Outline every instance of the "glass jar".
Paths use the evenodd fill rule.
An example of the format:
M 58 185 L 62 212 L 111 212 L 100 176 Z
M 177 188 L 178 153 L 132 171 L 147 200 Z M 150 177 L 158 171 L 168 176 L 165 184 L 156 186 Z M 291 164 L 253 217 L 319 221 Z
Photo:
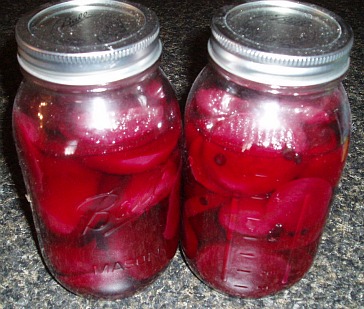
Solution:
M 186 165 L 184 177 L 183 235 L 182 244 L 183 253 L 192 271 L 204 282 L 220 292 L 239 297 L 257 298 L 272 294 L 290 286 L 302 278 L 309 269 L 315 257 L 336 187 L 339 181 L 348 152 L 351 121 L 347 96 L 341 82 L 349 64 L 349 55 L 353 40 L 351 30 L 337 15 L 317 6 L 290 1 L 255 1 L 240 5 L 224 7 L 212 19 L 212 34 L 208 46 L 210 61 L 194 82 L 188 98 L 185 114 L 185 129 Z
M 13 126 L 17 149 L 44 261 L 57 281 L 70 291 L 83 296 L 113 299 L 129 296 L 149 284 L 165 269 L 176 252 L 179 236 L 179 188 L 181 165 L 181 115 L 174 91 L 158 64 L 162 49 L 159 37 L 159 25 L 155 13 L 142 5 L 116 1 L 69 1 L 50 6 L 44 6 L 20 19 L 16 28 L 19 61 L 25 77 L 18 91 L 13 110 Z

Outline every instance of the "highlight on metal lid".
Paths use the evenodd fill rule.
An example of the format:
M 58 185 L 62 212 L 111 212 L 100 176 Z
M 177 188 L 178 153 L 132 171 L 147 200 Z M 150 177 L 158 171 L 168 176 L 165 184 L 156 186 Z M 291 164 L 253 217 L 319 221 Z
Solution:
M 259 83 L 274 84 L 281 86 L 306 86 L 324 83 L 337 79 L 344 75 L 349 66 L 349 57 L 353 42 L 353 34 L 351 28 L 337 15 L 325 9 L 315 5 L 294 1 L 254 1 L 235 6 L 228 6 L 221 8 L 213 18 L 211 26 L 212 34 L 208 46 L 210 57 L 220 66 L 227 71 L 236 75 Z
M 73 0 L 54 4 L 48 4 L 22 17 L 16 25 L 16 38 L 18 45 L 18 60 L 22 68 L 29 73 L 41 79 L 56 83 L 71 85 L 91 85 L 110 82 L 136 75 L 154 64 L 160 58 L 162 47 L 159 37 L 159 23 L 156 14 L 151 10 L 139 4 L 126 1 Z

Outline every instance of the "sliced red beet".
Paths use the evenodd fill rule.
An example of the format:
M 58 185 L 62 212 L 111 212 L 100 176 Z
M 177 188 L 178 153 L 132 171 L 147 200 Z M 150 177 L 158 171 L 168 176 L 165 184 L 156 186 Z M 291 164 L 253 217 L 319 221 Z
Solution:
M 291 285 L 298 281 L 307 273 L 313 262 L 316 254 L 320 238 L 318 237 L 315 241 L 306 246 L 301 247 L 293 250 L 289 249 L 282 253 L 290 265 L 290 271 L 288 275 L 288 281 L 289 285 Z
M 277 152 L 287 148 L 298 153 L 302 152 L 305 148 L 307 142 L 307 138 L 297 118 L 291 115 L 286 115 L 285 107 L 275 102 L 263 102 L 257 105 L 251 105 L 249 110 L 224 116 L 223 114 L 212 128 L 202 128 L 210 138 L 216 143 L 228 147 L 233 150 L 240 151 L 250 149 L 253 145 L 264 148 L 268 151 Z
M 129 182 L 127 184 L 120 192 L 118 197 L 112 205 L 107 210 L 110 215 L 110 224 L 115 226 L 108 233 L 112 233 L 120 227 L 125 222 L 135 219 L 170 195 L 176 184 L 177 178 L 179 175 L 179 157 L 177 151 L 166 163 L 152 170 L 132 175 Z
M 225 231 L 221 228 L 217 222 L 217 212 L 219 208 L 230 203 L 230 198 L 228 197 L 222 196 L 210 191 L 191 178 L 193 177 L 185 175 L 184 191 L 185 199 L 183 210 L 183 214 L 182 229 L 183 233 L 182 242 L 182 246 L 186 257 L 191 259 L 195 257 L 199 244 L 203 245 L 205 243 L 217 242 L 225 239 Z
M 158 136 L 149 143 L 139 147 L 98 155 L 84 156 L 81 161 L 86 165 L 95 169 L 112 174 L 130 174 L 142 172 L 152 168 L 164 162 L 169 157 L 171 153 L 176 147 L 180 136 L 179 127 L 176 127 Z
M 272 229 L 268 233 L 268 239 L 272 242 L 277 242 L 277 246 L 283 249 L 285 247 L 294 248 L 306 245 L 314 241 L 321 234 L 328 213 L 332 195 L 332 188 L 328 182 L 319 178 L 302 178 L 290 182 L 282 186 L 271 196 L 267 206 L 267 219 L 270 223 Z
M 235 195 L 243 195 L 250 196 L 262 194 L 266 194 L 274 190 L 282 184 L 296 177 L 301 169 L 300 161 L 295 160 L 294 154 L 290 158 L 286 153 L 280 152 L 277 154 L 261 148 L 252 147 L 251 149 L 240 152 L 232 151 L 211 142 L 204 141 L 200 158 L 200 163 L 204 168 L 207 173 L 206 177 L 214 181 L 215 186 L 221 187 Z
M 191 172 L 191 169 L 186 168 L 184 169 L 183 178 L 184 181 L 183 186 L 184 186 L 183 191 L 183 200 L 185 201 L 196 196 L 200 196 L 204 195 L 208 193 L 213 193 L 213 192 L 209 190 L 198 182 L 196 181 Z
M 198 114 L 203 117 L 212 118 L 219 117 L 223 115 L 230 115 L 234 113 L 243 111 L 247 108 L 246 103 L 241 99 L 236 96 L 225 91 L 217 88 L 202 89 L 203 88 L 198 90 L 191 104 L 193 105 L 192 108 L 195 109 Z
M 343 100 L 343 95 L 344 89 L 339 87 L 339 88 L 334 89 L 333 93 L 328 93 L 322 97 L 318 97 L 315 102 L 314 100 L 311 105 L 318 105 L 321 110 L 325 112 L 328 117 L 331 121 L 336 120 L 337 122 L 337 114 L 338 110 L 339 110 L 345 106 L 345 103 L 344 105 L 342 104 Z
M 295 116 L 297 122 L 303 125 L 312 125 L 320 123 L 323 124 L 327 124 L 331 122 L 335 119 L 331 111 L 324 110 L 321 105 L 317 102 L 305 102 L 303 103 L 298 101 L 294 103 L 289 103 L 286 113 L 288 118 L 289 113 Z
M 163 234 L 164 238 L 170 240 L 174 239 L 179 236 L 180 221 L 181 213 L 181 176 L 182 164 L 180 164 L 176 177 L 175 182 L 172 189 L 168 199 L 168 210 L 166 220 L 166 224 L 165 229 Z
M 266 217 L 266 205 L 269 199 L 265 198 L 234 198 L 230 204 L 226 205 L 220 209 L 219 214 L 219 222 L 226 230 L 239 233 L 244 235 L 253 236 L 257 236 L 259 237 L 266 232 L 269 227 L 269 223 Z
M 317 124 L 313 124 L 305 127 L 305 132 L 309 139 L 305 153 L 305 155 L 312 156 L 317 156 L 322 155 L 335 150 L 340 147 L 340 136 L 337 128 L 327 125 Z
M 196 181 L 200 183 L 201 185 L 214 192 L 224 194 L 230 194 L 230 192 L 226 192 L 226 188 L 219 186 L 214 179 L 211 178 L 206 168 L 203 156 L 202 155 L 203 138 L 200 134 L 195 140 L 191 141 L 190 147 L 188 149 L 188 164 L 192 174 Z
M 176 251 L 178 241 L 171 242 L 164 240 L 163 231 L 166 214 L 166 206 L 156 206 L 136 220 L 125 223 L 114 234 L 108 234 L 101 230 L 94 241 L 85 242 L 81 240 L 77 242 L 45 242 L 44 247 L 47 258 L 53 267 L 58 279 L 67 287 L 71 287 L 75 290 L 91 289 L 92 294 L 108 290 L 111 294 L 123 293 L 128 290 L 128 285 L 132 282 L 137 285 L 142 286 L 134 280 L 152 280 L 161 270 L 165 268 Z
M 185 218 L 184 218 L 182 226 L 182 237 L 181 242 L 183 251 L 185 255 L 188 259 L 194 259 L 196 256 L 198 248 L 198 239 L 196 233 L 193 228 L 191 224 L 189 219 Z
M 98 188 L 101 176 L 98 172 L 84 167 L 72 158 L 64 158 L 43 156 L 41 164 L 41 168 L 43 172 L 42 182 L 36 184 L 39 188 L 38 192 L 39 210 L 42 219 L 49 229 L 55 233 L 66 234 L 71 233 L 78 225 L 84 212 L 80 206 L 91 198 L 95 197 L 98 193 Z
M 205 189 L 200 192 L 196 194 L 192 197 L 186 200 L 184 204 L 184 213 L 186 218 L 192 217 L 209 210 L 219 208 L 230 203 L 230 199 Z
M 98 189 L 98 193 L 103 194 L 108 193 L 117 194 L 119 195 L 124 189 L 128 184 L 132 176 L 130 175 L 122 175 L 106 174 L 102 174 L 101 177 Z
M 62 132 L 70 140 L 78 140 L 78 155 L 93 154 L 93 148 L 97 146 L 98 149 L 111 148 L 132 148 L 136 146 L 140 146 L 148 143 L 157 137 L 161 130 L 159 126 L 162 126 L 164 122 L 164 108 L 160 106 L 158 107 L 140 107 L 130 108 L 126 110 L 112 111 L 99 111 L 98 109 L 86 111 L 79 116 L 74 127 L 71 126 L 68 132 Z
M 20 157 L 21 162 L 24 161 L 24 166 L 26 169 L 26 174 L 32 187 L 36 184 L 42 182 L 43 173 L 40 167 L 40 163 L 42 158 L 42 154 L 37 146 L 41 137 L 41 133 L 37 124 L 36 121 L 25 114 L 19 111 L 14 111 L 13 117 L 15 133 L 19 144 L 18 145 L 20 152 Z
M 164 109 L 161 105 L 153 106 L 145 106 L 143 102 L 134 102 L 134 104 L 122 104 L 118 101 L 112 102 L 112 98 L 105 101 L 103 97 L 87 98 L 92 102 L 78 102 L 77 96 L 69 98 L 70 103 L 62 102 L 58 104 L 48 104 L 43 107 L 43 116 L 46 120 L 42 125 L 42 129 L 45 135 L 39 145 L 44 150 L 59 155 L 61 154 L 82 156 L 87 155 L 97 155 L 105 153 L 105 151 L 114 151 L 122 149 L 127 149 L 146 144 L 154 140 L 161 132 L 165 131 L 166 122 Z M 67 118 L 63 115 L 68 115 Z
M 214 141 L 220 144 L 226 143 L 232 147 L 236 146 L 239 149 L 247 149 L 252 145 L 262 146 L 277 149 L 289 148 L 299 153 L 305 150 L 308 137 L 301 127 L 314 125 L 325 126 L 338 120 L 334 111 L 339 108 L 340 92 L 308 101 L 301 101 L 296 98 L 291 102 L 285 97 L 281 98 L 277 97 L 263 100 L 252 97 L 248 102 L 223 90 L 213 88 L 197 90 L 194 98 L 191 102 L 191 107 L 187 110 L 188 122 L 192 119 L 200 124 L 200 129 L 211 133 L 214 137 Z
M 336 117 L 336 112 L 339 107 L 340 109 L 340 103 L 341 99 L 335 94 L 330 95 L 321 97 L 312 97 L 308 99 L 304 96 L 298 97 L 292 97 L 291 101 L 288 97 L 283 97 L 280 103 L 285 117 L 294 117 L 295 121 L 299 124 L 304 126 L 309 125 L 321 124 L 326 125 L 334 121 L 337 121 Z
M 32 110 L 35 118 L 34 123 L 38 131 L 37 146 L 42 152 L 55 155 L 68 155 L 76 153 L 78 141 L 76 140 L 69 140 L 62 132 L 69 128 L 68 118 L 64 115 L 72 115 L 73 113 L 72 106 L 68 104 L 59 104 L 54 102 L 50 96 L 42 101 L 39 105 L 36 113 Z M 39 97 L 38 100 L 42 100 Z
M 189 164 L 192 170 L 192 173 L 196 180 L 207 188 L 218 193 L 232 195 L 243 195 L 250 196 L 269 193 L 285 182 L 290 180 L 296 176 L 302 168 L 300 164 L 296 162 L 294 154 L 288 157 L 288 152 L 285 154 L 280 153 L 277 155 L 268 152 L 267 156 L 264 156 L 264 149 L 256 149 L 246 150 L 240 153 L 221 147 L 211 142 L 205 141 L 201 137 L 193 142 L 189 150 Z
M 336 187 L 340 179 L 341 174 L 346 160 L 349 142 L 348 139 L 343 146 L 332 151 L 321 154 L 314 156 L 303 156 L 302 164 L 305 166 L 300 175 L 302 178 L 313 177 L 322 178 L 330 183 L 332 187 Z
M 219 208 L 212 209 L 199 213 L 194 216 L 189 218 L 185 218 L 185 221 L 188 220 L 198 240 L 199 249 L 205 246 L 226 241 L 227 237 L 226 230 L 219 224 L 218 219 L 218 214 Z
M 167 213 L 167 204 L 164 203 L 152 208 L 137 219 L 122 225 L 118 230 L 111 234 L 107 233 L 105 236 L 110 238 L 108 245 L 111 252 L 118 251 L 120 255 L 110 255 L 116 261 L 120 261 L 120 264 L 127 273 L 136 280 L 150 280 L 166 267 L 170 260 L 174 255 L 177 249 L 178 239 L 171 241 L 166 240 L 163 236 Z
M 83 239 L 87 243 L 97 239 L 100 233 L 108 237 L 118 232 L 125 224 L 136 220 L 145 212 L 165 200 L 172 194 L 178 178 L 178 157 L 173 156 L 166 164 L 154 170 L 138 174 L 122 177 L 112 176 L 108 177 L 104 175 L 101 177 L 99 186 L 96 194 L 87 198 L 84 202 L 77 207 L 77 213 L 79 217 L 77 228 L 72 235 L 76 238 L 78 233 L 83 235 Z M 172 234 L 172 222 L 169 222 L 168 235 Z M 174 222 L 174 224 L 178 226 L 178 222 Z M 173 205 L 175 208 L 179 205 Z
M 264 238 L 278 249 L 294 248 L 304 246 L 315 240 L 322 231 L 328 211 L 329 205 L 332 195 L 332 189 L 329 183 L 319 178 L 302 178 L 304 179 L 295 180 L 285 184 L 272 194 L 268 202 L 263 200 L 243 199 L 234 199 L 234 201 L 230 206 L 222 208 L 219 215 L 219 219 L 222 226 L 229 230 L 260 239 Z
M 284 282 L 286 274 L 289 270 L 289 266 L 285 260 L 280 256 L 260 249 L 249 244 L 249 242 L 238 242 L 240 243 L 222 244 L 217 244 L 208 246 L 197 256 L 195 264 L 196 269 L 200 277 L 212 287 L 230 295 L 244 297 L 260 297 L 271 294 L 284 288 Z
M 210 127 L 194 128 L 191 123 L 186 129 L 186 142 L 188 149 L 188 157 L 192 172 L 197 181 L 212 191 L 222 193 L 227 191 L 231 194 L 249 196 L 268 193 L 276 189 L 279 185 L 296 177 L 302 168 L 300 152 L 305 149 L 307 143 L 305 134 L 301 127 L 292 122 L 280 118 L 269 121 L 270 117 L 269 112 L 272 107 L 279 108 L 273 104 L 266 104 L 266 111 L 253 111 L 249 113 L 235 114 L 224 117 Z M 258 120 L 254 117 L 256 112 L 258 116 Z M 195 131 L 202 133 L 198 135 Z

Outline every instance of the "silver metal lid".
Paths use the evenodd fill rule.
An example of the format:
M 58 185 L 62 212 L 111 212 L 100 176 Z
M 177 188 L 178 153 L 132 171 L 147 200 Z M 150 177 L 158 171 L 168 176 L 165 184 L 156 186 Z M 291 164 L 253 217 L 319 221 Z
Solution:
M 74 0 L 41 7 L 37 10 L 26 15 L 19 20 L 16 26 L 16 37 L 18 45 L 18 60 L 22 68 L 31 74 L 41 79 L 56 83 L 70 85 L 92 85 L 106 83 L 126 78 L 140 73 L 155 63 L 161 55 L 162 47 L 159 37 L 159 23 L 157 17 L 153 11 L 141 5 L 129 2 L 110 1 Z
M 252 81 L 271 85 L 286 86 L 307 86 L 325 83 L 339 78 L 347 71 L 349 64 L 349 56 L 353 41 L 352 29 L 338 16 L 327 10 L 311 4 L 292 1 L 279 1 L 271 0 L 250 2 L 240 5 L 223 7 L 212 19 L 212 36 L 209 41 L 208 47 L 211 58 L 220 66 L 229 72 L 241 77 Z

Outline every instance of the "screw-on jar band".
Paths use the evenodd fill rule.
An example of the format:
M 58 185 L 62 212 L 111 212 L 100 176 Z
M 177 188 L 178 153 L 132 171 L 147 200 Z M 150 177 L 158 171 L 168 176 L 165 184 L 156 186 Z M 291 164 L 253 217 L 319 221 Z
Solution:
M 209 53 L 212 59 L 225 70 L 236 75 L 256 82 L 284 86 L 307 86 L 329 82 L 344 75 L 349 66 L 349 56 L 353 41 L 353 36 L 351 28 L 345 24 L 341 18 L 331 12 L 317 6 L 293 1 L 255 1 L 233 7 L 223 7 L 214 17 L 212 23 L 212 36 L 209 42 Z
M 155 13 L 143 6 L 128 2 L 110 1 L 74 0 L 43 7 L 25 16 L 18 21 L 16 28 L 16 36 L 18 44 L 18 59 L 22 68 L 32 75 L 44 80 L 56 83 L 71 85 L 89 85 L 106 83 L 129 77 L 138 74 L 154 64 L 160 58 L 162 47 L 159 38 L 159 24 Z

